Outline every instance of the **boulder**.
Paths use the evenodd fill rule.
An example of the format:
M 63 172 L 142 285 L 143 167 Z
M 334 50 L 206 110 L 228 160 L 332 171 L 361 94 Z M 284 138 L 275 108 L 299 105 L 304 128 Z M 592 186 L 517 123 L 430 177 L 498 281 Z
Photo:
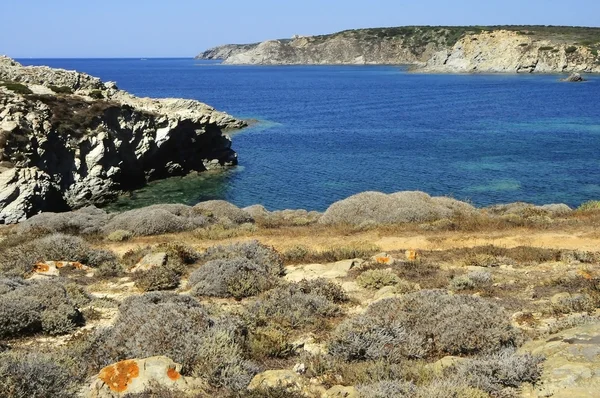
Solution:
M 372 259 L 375 263 L 383 265 L 393 265 L 395 261 L 394 258 L 390 255 L 384 252 L 385 253 L 379 253 L 372 257 Z
M 86 271 L 90 269 L 89 267 L 84 265 L 79 262 L 59 261 L 46 261 L 42 262 L 39 262 L 34 265 L 32 272 L 32 274 L 29 279 L 43 279 L 60 276 L 60 269 L 68 269 L 81 270 Z
M 582 82 L 586 80 L 578 73 L 571 73 L 568 77 L 562 80 L 562 81 L 567 82 Z
M 200 393 L 204 391 L 206 383 L 197 378 L 181 376 L 181 365 L 177 364 L 167 357 L 162 356 L 150 357 L 152 358 L 126 360 L 113 364 L 102 369 L 93 382 L 85 398 L 112 398 L 123 397 L 129 394 L 143 393 L 146 389 L 158 387 L 186 393 L 195 392 Z
M 154 268 L 159 267 L 166 265 L 168 258 L 167 253 L 163 252 L 159 252 L 157 253 L 151 253 L 144 256 L 131 270 L 132 273 L 138 272 L 147 271 Z

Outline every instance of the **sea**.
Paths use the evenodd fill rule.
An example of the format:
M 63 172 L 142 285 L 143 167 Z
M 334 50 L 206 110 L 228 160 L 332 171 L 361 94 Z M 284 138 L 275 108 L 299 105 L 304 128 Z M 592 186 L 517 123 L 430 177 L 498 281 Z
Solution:
M 259 203 L 271 210 L 299 208 L 322 211 L 334 202 L 363 191 L 391 192 L 417 190 L 438 196 L 449 196 L 481 206 L 519 201 L 540 204 L 562 202 L 575 207 L 588 200 L 600 199 L 600 77 L 588 75 L 585 83 L 562 83 L 562 75 L 454 74 L 416 74 L 400 66 L 226 66 L 217 62 L 186 59 L 150 59 L 19 59 L 24 65 L 43 65 L 80 71 L 117 83 L 118 87 L 139 96 L 152 97 L 179 97 L 199 100 L 237 117 L 258 120 L 253 126 L 232 134 L 233 146 L 239 157 L 239 166 L 224 173 L 207 173 L 153 182 L 144 188 L 122 197 L 109 208 L 117 210 L 168 202 L 194 204 L 204 200 L 224 199 L 241 207 Z

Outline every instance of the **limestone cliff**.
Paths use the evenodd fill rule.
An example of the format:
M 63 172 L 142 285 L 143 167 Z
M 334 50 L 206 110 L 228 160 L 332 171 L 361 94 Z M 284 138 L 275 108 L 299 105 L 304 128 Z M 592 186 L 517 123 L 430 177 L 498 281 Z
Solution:
M 600 72 L 600 28 L 593 28 L 508 26 L 504 27 L 411 27 L 353 30 L 322 36 L 296 37 L 292 39 L 270 40 L 262 43 L 216 47 L 198 55 L 198 59 L 222 59 L 224 64 L 277 65 L 304 64 L 386 64 L 411 65 L 415 71 L 444 73 L 502 72 L 509 73 L 555 73 L 578 72 L 595 73 Z
M 14 223 L 42 211 L 60 211 L 92 204 L 104 204 L 123 191 L 139 187 L 149 180 L 237 164 L 237 155 L 231 148 L 231 142 L 222 130 L 242 128 L 245 123 L 202 103 L 192 100 L 138 98 L 118 89 L 114 83 L 106 83 L 86 74 L 44 67 L 25 67 L 6 57 L 0 57 L 0 223 Z

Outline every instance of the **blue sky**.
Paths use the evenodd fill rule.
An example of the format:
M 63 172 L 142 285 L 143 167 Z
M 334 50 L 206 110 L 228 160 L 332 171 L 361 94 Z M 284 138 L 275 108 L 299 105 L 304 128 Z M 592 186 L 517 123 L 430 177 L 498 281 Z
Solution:
M 0 31 L 0 53 L 15 57 L 190 57 L 212 46 L 229 43 L 245 43 L 292 36 L 329 33 L 349 28 L 413 25 L 468 25 L 525 24 L 600 26 L 600 0 L 581 0 L 573 4 L 560 0 L 408 0 L 307 0 L 297 1 L 275 0 L 221 0 L 213 1 L 191 0 L 105 0 L 101 1 L 63 0 L 2 0 Z

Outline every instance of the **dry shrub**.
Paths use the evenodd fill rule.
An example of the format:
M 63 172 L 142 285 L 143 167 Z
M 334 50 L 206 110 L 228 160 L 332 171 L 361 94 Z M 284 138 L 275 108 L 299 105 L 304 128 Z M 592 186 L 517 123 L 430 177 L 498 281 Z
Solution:
M 28 352 L 11 351 L 0 354 L 0 397 L 29 398 L 72 398 L 76 396 L 79 388 L 77 379 L 73 377 L 71 369 L 60 363 L 53 357 L 47 354 Z
M 21 223 L 15 228 L 17 232 L 23 234 L 27 234 L 34 230 L 41 230 L 50 233 L 57 233 L 57 232 L 77 235 L 80 234 L 94 234 L 100 232 L 101 228 L 109 221 L 109 215 L 104 211 L 92 206 L 73 211 L 60 213 L 41 213 L 32 217 Z
M 117 259 L 113 252 L 100 249 L 95 249 L 90 246 L 81 238 L 57 233 L 40 238 L 11 247 L 6 249 L 1 252 L 0 261 L 0 273 L 11 276 L 24 276 L 31 272 L 36 263 L 46 261 L 67 261 L 78 262 L 93 267 L 98 267 L 107 263 L 117 263 Z
M 170 290 L 175 289 L 179 286 L 181 278 L 181 270 L 177 268 L 172 267 L 168 265 L 159 266 L 149 269 L 151 270 L 136 272 L 133 276 L 136 287 L 145 292 Z
M 401 398 L 405 397 L 407 398 L 415 396 L 417 388 L 413 383 L 396 380 L 386 380 L 371 384 L 359 385 L 357 388 L 360 398 L 385 398 L 394 397 Z
M 364 192 L 335 203 L 329 207 L 320 219 L 320 223 L 329 225 L 336 224 L 342 224 L 358 226 L 367 225 L 385 225 L 401 223 L 420 222 L 432 221 L 451 217 L 456 214 L 475 212 L 473 206 L 450 198 L 440 197 L 432 197 L 425 193 L 408 191 L 391 194 L 386 194 L 378 192 Z
M 334 333 L 329 345 L 329 352 L 337 357 L 352 361 L 385 359 L 394 362 L 399 362 L 406 358 L 422 358 L 449 355 L 471 355 L 483 352 L 494 352 L 506 347 L 518 346 L 521 342 L 520 333 L 511 326 L 510 319 L 504 311 L 493 303 L 477 297 L 470 296 L 450 295 L 444 291 L 427 290 L 408 294 L 401 297 L 383 300 L 370 305 L 366 312 L 342 323 Z
M 364 242 L 359 242 L 341 246 L 333 247 L 320 251 L 313 250 L 303 245 L 297 245 L 285 251 L 283 255 L 286 263 L 289 264 L 335 262 L 349 259 L 364 258 L 368 258 L 381 251 L 379 247 L 373 244 Z
M 255 224 L 249 223 L 238 225 L 235 224 L 231 225 L 225 225 L 220 223 L 216 224 L 194 230 L 194 236 L 197 238 L 207 240 L 220 240 L 249 235 L 257 230 Z
M 182 373 L 201 376 L 210 382 L 214 387 L 224 387 L 234 390 L 243 390 L 258 371 L 256 366 L 245 359 L 246 333 L 241 323 L 232 317 L 211 315 L 207 309 L 191 297 L 167 293 L 146 293 L 148 294 L 128 298 L 120 305 L 118 317 L 112 327 L 100 331 L 93 337 L 86 355 L 98 370 L 111 363 L 130 358 L 145 358 L 158 355 L 164 355 L 183 365 Z
M 292 283 L 266 292 L 254 303 L 247 310 L 249 321 L 256 326 L 278 325 L 287 329 L 298 329 L 305 326 L 317 324 L 320 320 L 341 315 L 341 308 L 335 303 L 345 301 L 346 297 L 340 287 L 330 282 L 321 280 L 308 282 Z
M 104 226 L 102 230 L 105 235 L 109 235 L 114 232 L 120 230 L 130 231 L 134 236 L 146 236 L 157 235 L 187 231 L 206 226 L 209 222 L 207 217 L 197 212 L 192 208 L 188 206 L 177 204 L 161 204 L 138 209 L 130 210 L 116 215 Z
M 228 202 L 221 200 L 212 200 L 210 201 L 202 202 L 194 206 L 194 211 L 207 216 L 216 218 L 219 222 L 232 223 L 238 225 L 249 223 L 254 223 L 254 220 L 251 215 L 238 207 Z
M 15 337 L 42 332 L 47 334 L 56 335 L 68 333 L 84 323 L 83 317 L 69 296 L 64 286 L 56 281 L 31 282 L 15 279 L 0 279 L 0 337 Z
M 223 260 L 237 258 L 245 258 L 252 261 L 262 267 L 270 274 L 274 276 L 283 276 L 285 273 L 282 256 L 273 248 L 262 244 L 257 241 L 251 241 L 247 242 L 242 242 L 229 245 L 223 245 L 211 247 L 199 258 L 204 261 L 217 260 Z

